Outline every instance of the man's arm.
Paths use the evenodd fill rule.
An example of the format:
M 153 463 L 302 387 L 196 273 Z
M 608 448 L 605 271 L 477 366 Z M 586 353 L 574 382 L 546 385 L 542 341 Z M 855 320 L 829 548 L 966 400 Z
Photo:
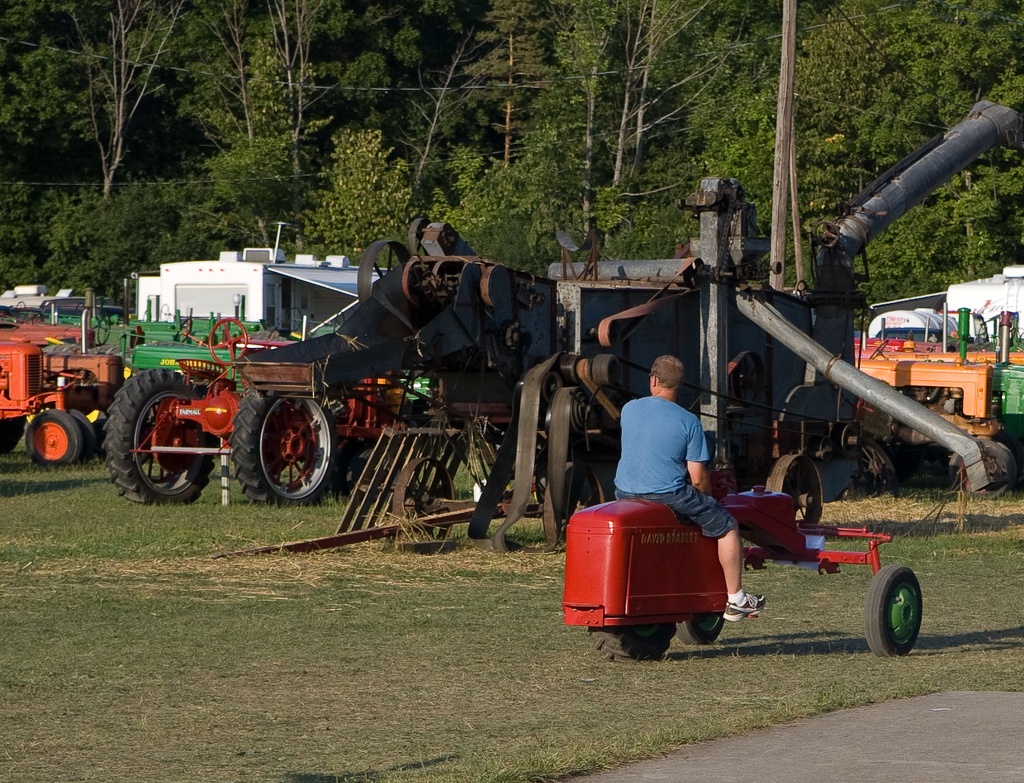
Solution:
M 687 469 L 693 486 L 703 493 L 710 495 L 711 491 L 710 480 L 709 474 L 706 469 L 705 463 L 701 462 L 687 461 Z

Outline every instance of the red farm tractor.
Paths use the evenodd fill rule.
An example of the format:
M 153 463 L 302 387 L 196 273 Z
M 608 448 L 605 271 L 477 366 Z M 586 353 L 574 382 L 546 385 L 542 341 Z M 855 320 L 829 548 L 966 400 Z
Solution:
M 563 610 L 565 624 L 588 627 L 598 652 L 613 660 L 661 660 L 675 635 L 688 644 L 712 644 L 723 630 L 727 596 L 715 540 L 704 537 L 696 525 L 679 521 L 668 506 L 643 500 L 622 500 L 577 511 L 568 524 Z M 919 582 L 911 569 L 896 565 L 880 566 L 878 547 L 892 536 L 863 529 L 804 524 L 797 521 L 791 497 L 755 486 L 752 491 L 726 495 L 719 500 L 738 521 L 743 539 L 754 543 L 743 551 L 747 568 L 762 569 L 768 560 L 812 568 L 822 573 L 837 573 L 842 564 L 868 564 L 874 572 L 866 597 L 865 628 L 869 649 L 880 656 L 907 655 L 916 643 L 922 619 L 922 600 Z M 866 539 L 867 551 L 825 550 L 826 538 Z
M 132 501 L 153 504 L 194 502 L 209 482 L 216 457 L 231 458 L 245 495 L 256 502 L 305 505 L 320 501 L 327 492 L 344 490 L 345 461 L 354 462 L 392 420 L 384 405 L 382 384 L 364 383 L 353 389 L 353 398 L 333 410 L 312 399 L 285 399 L 244 393 L 235 374 L 235 362 L 247 353 L 274 348 L 278 343 L 250 340 L 243 324 L 232 317 L 216 321 L 204 346 L 209 356 L 175 359 L 179 371 L 161 368 L 140 372 L 124 384 L 109 412 L 106 428 L 108 470 L 120 495 Z M 179 354 L 191 353 L 197 348 L 175 349 Z
M 94 354 L 47 354 L 38 346 L 28 342 L 0 342 L 0 453 L 7 453 L 14 448 L 24 433 L 26 450 L 33 463 L 48 467 L 74 464 L 90 458 L 99 450 L 101 433 L 86 414 L 93 411 L 105 411 L 124 378 L 120 357 Z

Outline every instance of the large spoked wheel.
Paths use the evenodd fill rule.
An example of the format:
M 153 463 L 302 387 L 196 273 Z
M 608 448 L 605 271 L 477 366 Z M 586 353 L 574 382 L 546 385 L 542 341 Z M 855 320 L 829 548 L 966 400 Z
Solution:
M 0 419 L 0 454 L 5 454 L 11 452 L 17 445 L 23 436 L 26 424 L 26 417 L 17 417 L 19 418 Z
M 455 499 L 454 481 L 445 467 L 435 458 L 418 458 L 407 463 L 400 472 L 394 486 L 392 498 L 392 513 L 403 518 L 414 518 L 435 513 L 446 509 L 446 503 Z
M 885 494 L 898 495 L 899 489 L 899 482 L 897 470 L 890 456 L 876 441 L 864 437 L 859 444 L 857 451 L 857 466 L 851 480 L 850 488 L 873 497 Z
M 197 499 L 209 481 L 213 460 L 211 454 L 158 452 L 152 449 L 162 447 L 189 448 L 209 447 L 216 444 L 197 422 L 176 418 L 172 407 L 179 402 L 189 402 L 200 396 L 197 389 L 185 383 L 181 375 L 168 370 L 157 369 L 142 372 L 129 379 L 117 394 L 109 410 L 105 428 L 106 465 L 119 494 L 135 502 L 150 504 L 191 503 Z
M 430 222 L 428 218 L 422 217 L 411 220 L 407 232 L 407 240 L 406 247 L 410 255 L 419 255 L 420 251 L 420 242 L 422 238 L 424 230 L 429 226 Z
M 252 501 L 280 505 L 308 505 L 318 503 L 334 485 L 336 438 L 333 414 L 311 399 L 272 399 L 250 391 L 241 400 L 230 439 L 237 477 L 247 497 Z
M 898 565 L 888 565 L 879 570 L 870 583 L 865 603 L 865 626 L 868 645 L 872 652 L 883 657 L 901 656 L 909 653 L 917 640 L 922 620 L 922 597 L 919 583 L 911 568 Z
M 774 465 L 766 482 L 766 488 L 773 492 L 785 493 L 792 497 L 797 520 L 809 524 L 815 524 L 820 521 L 823 503 L 823 492 L 820 475 L 813 461 L 805 455 L 792 454 L 781 457 Z
M 34 416 L 26 428 L 25 437 L 26 450 L 30 458 L 35 464 L 45 467 L 53 467 L 71 465 L 80 461 L 83 453 L 83 437 L 78 422 L 66 411 L 51 409 Z
M 589 628 L 595 649 L 606 659 L 620 661 L 630 660 L 635 661 L 661 660 L 665 655 L 676 632 L 676 623 L 616 627 Z
M 763 361 L 759 355 L 750 351 L 742 351 L 728 364 L 728 375 L 729 393 L 735 402 L 746 404 L 756 401 L 763 397 L 766 375 Z
M 716 613 L 697 615 L 694 619 L 680 623 L 676 634 L 682 642 L 692 645 L 708 645 L 714 643 L 720 635 L 725 623 L 723 615 Z

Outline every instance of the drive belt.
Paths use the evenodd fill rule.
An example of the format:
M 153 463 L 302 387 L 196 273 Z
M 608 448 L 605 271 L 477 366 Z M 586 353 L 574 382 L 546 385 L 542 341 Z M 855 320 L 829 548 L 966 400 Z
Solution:
M 505 540 L 505 533 L 525 513 L 531 495 L 535 462 L 541 395 L 547 375 L 561 358 L 562 353 L 557 353 L 528 370 L 517 390 L 517 399 L 513 399 L 513 416 L 502 442 L 495 462 L 470 521 L 468 535 L 475 545 L 483 549 L 505 552 L 518 547 Z M 504 520 L 492 536 L 487 539 L 487 530 L 495 514 L 509 480 L 513 478 L 513 467 L 515 479 L 511 503 Z M 549 545 L 543 551 L 549 551 L 554 545 Z
M 576 399 L 576 387 L 562 387 L 557 390 L 552 398 L 549 409 L 547 461 L 547 488 L 544 511 L 544 526 L 547 546 L 552 549 L 560 542 L 565 521 L 570 509 L 570 501 L 574 506 L 579 494 L 577 484 L 582 485 L 583 472 L 578 469 L 578 460 L 574 455 L 570 466 L 570 438 L 572 433 Z

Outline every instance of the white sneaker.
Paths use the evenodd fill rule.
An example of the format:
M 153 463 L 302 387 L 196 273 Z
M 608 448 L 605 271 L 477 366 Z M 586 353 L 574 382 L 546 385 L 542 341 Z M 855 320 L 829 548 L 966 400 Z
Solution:
M 751 618 L 756 617 L 764 610 L 766 603 L 764 595 L 755 595 L 747 593 L 744 598 L 740 603 L 736 604 L 729 602 L 723 615 L 724 620 L 732 622 L 736 622 L 746 618 Z

